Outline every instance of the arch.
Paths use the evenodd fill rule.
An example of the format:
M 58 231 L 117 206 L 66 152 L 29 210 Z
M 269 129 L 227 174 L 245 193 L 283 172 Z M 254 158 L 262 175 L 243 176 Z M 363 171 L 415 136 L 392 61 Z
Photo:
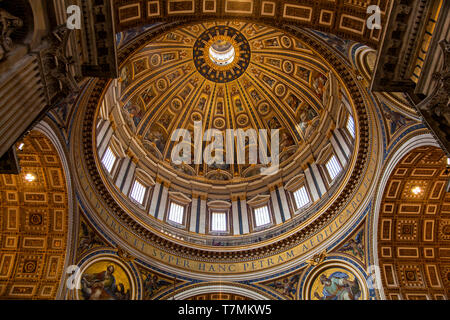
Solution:
M 430 133 L 424 133 L 407 140 L 392 153 L 385 163 L 384 168 L 380 175 L 380 179 L 375 194 L 374 211 L 372 231 L 373 235 L 373 239 L 377 239 L 379 214 L 383 193 L 389 179 L 397 163 L 408 153 L 418 147 L 429 145 L 438 147 L 437 143 Z M 376 240 L 372 242 L 372 247 L 374 258 L 374 265 L 379 265 L 377 246 L 377 242 Z M 383 287 L 380 285 L 379 292 L 381 299 L 385 299 Z M 380 283 L 381 279 L 379 272 L 376 271 L 377 282 Z
M 272 298 L 265 295 L 248 286 L 237 286 L 226 284 L 207 284 L 195 287 L 186 289 L 181 292 L 177 293 L 174 298 L 176 300 L 186 300 L 192 297 L 214 293 L 224 293 L 236 295 L 245 297 L 252 300 L 267 300 Z
M 375 206 L 375 214 L 373 224 L 374 239 L 373 248 L 375 264 L 380 266 L 378 272 L 378 283 L 383 284 L 379 287 L 381 299 L 435 299 L 446 298 L 442 293 L 443 283 L 439 276 L 439 263 L 437 248 L 438 222 L 442 222 L 438 212 L 447 198 L 443 193 L 445 163 L 440 163 L 445 155 L 440 149 L 430 135 L 426 134 L 415 137 L 404 144 L 393 155 L 385 167 L 379 186 Z M 414 196 L 411 191 L 416 185 L 421 187 L 419 195 Z M 435 161 L 422 160 L 435 154 L 441 157 Z M 442 186 L 435 200 L 431 195 L 436 193 L 436 185 Z M 429 211 L 431 207 L 436 209 L 431 215 Z M 410 163 L 406 161 L 413 157 Z M 426 172 L 431 174 L 426 177 Z M 415 276 L 416 280 L 412 281 Z
M 64 270 L 74 262 L 76 251 L 75 253 L 75 248 L 72 244 L 76 241 L 77 228 L 78 224 L 78 217 L 76 214 L 77 210 L 75 210 L 76 207 L 74 190 L 72 184 L 72 179 L 71 166 L 68 161 L 68 156 L 62 142 L 63 140 L 51 124 L 43 120 L 34 127 L 34 130 L 42 133 L 51 141 L 56 150 L 62 164 L 65 176 L 67 188 L 68 202 L 68 218 L 67 241 L 67 246 L 66 259 L 64 265 Z M 64 299 L 65 295 L 64 291 L 65 287 L 64 282 L 66 278 L 62 276 L 56 299 Z
M 2 225 L 1 234 L 5 239 L 5 244 L 2 249 L 0 267 L 4 271 L 3 276 L 0 280 L 0 294 L 3 299 L 61 299 L 63 295 L 62 291 L 65 268 L 71 260 L 72 236 L 72 202 L 69 172 L 67 162 L 63 164 L 65 158 L 59 142 L 55 144 L 44 132 L 48 130 L 42 125 L 41 130 L 32 130 L 23 140 L 23 145 L 18 155 L 22 172 L 18 175 L 1 175 L 2 203 L 1 209 L 5 224 Z

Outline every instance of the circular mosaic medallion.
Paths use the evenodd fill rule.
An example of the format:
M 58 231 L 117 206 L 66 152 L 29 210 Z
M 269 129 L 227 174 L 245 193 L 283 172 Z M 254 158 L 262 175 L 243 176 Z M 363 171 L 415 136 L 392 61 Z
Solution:
M 251 57 L 250 46 L 244 35 L 237 30 L 228 26 L 215 26 L 202 33 L 195 43 L 193 55 L 196 68 L 205 78 L 211 81 L 219 83 L 226 83 L 237 79 L 247 70 Z
M 358 270 L 348 263 L 343 261 L 330 261 L 313 269 L 307 279 L 303 291 L 304 298 L 308 300 L 366 300 L 368 297 L 368 292 L 365 283 L 364 277 Z
M 76 291 L 76 298 L 79 300 L 131 300 L 135 299 L 136 291 L 134 278 L 127 264 L 114 257 L 105 256 L 91 260 L 81 267 L 79 283 L 79 290 Z
M 226 124 L 224 120 L 225 119 L 220 118 L 216 118 L 214 121 L 214 126 L 218 129 L 224 129 Z

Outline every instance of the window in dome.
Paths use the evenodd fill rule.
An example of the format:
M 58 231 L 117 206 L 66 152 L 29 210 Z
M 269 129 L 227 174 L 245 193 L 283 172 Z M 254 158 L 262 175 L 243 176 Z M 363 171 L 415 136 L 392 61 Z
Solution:
M 255 222 L 256 227 L 259 227 L 267 225 L 271 223 L 269 210 L 267 205 L 254 210 Z
M 295 191 L 293 195 L 294 195 L 294 198 L 297 209 L 299 209 L 305 206 L 310 202 L 310 198 L 306 188 L 307 187 L 303 186 L 302 187 Z
M 337 159 L 335 155 L 332 155 L 331 157 L 326 164 L 326 168 L 328 172 L 331 179 L 332 180 L 334 180 L 339 174 L 342 170 L 342 168 Z
M 211 231 L 216 232 L 226 232 L 227 230 L 227 214 L 223 212 L 212 212 L 211 217 Z
M 136 179 L 130 194 L 130 198 L 134 200 L 138 203 L 142 205 L 143 203 L 146 191 L 147 188 L 139 182 Z
M 179 224 L 183 224 L 184 210 L 185 210 L 184 206 L 182 206 L 176 203 L 172 202 L 171 201 L 169 212 L 169 218 L 168 216 L 169 221 Z
M 111 147 L 108 147 L 102 159 L 102 162 L 108 172 L 111 173 L 117 158 L 113 151 L 112 151 Z
M 348 131 L 352 137 L 353 138 L 355 138 L 355 125 L 353 117 L 350 115 L 349 115 L 346 126 Z
M 212 61 L 219 66 L 225 66 L 230 64 L 234 61 L 236 54 L 234 46 L 230 42 L 223 40 L 218 40 L 212 44 L 209 50 L 209 56 Z

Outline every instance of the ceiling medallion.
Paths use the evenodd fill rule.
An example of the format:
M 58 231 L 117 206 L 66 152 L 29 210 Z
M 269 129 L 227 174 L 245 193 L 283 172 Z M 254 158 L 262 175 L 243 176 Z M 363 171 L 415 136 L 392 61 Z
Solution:
M 194 62 L 197 69 L 205 78 L 211 81 L 219 83 L 226 83 L 237 79 L 247 70 L 251 57 L 250 46 L 246 38 L 237 30 L 228 26 L 215 26 L 202 33 L 195 43 L 193 52 Z

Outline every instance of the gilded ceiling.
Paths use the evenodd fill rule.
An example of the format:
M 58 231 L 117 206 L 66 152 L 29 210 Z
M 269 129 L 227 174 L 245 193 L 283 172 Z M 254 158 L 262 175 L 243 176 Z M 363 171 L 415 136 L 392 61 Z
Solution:
M 114 4 L 116 31 L 123 31 L 133 28 L 140 28 L 163 21 L 177 21 L 192 22 L 200 19 L 202 20 L 231 19 L 236 18 L 267 22 L 271 24 L 291 24 L 335 34 L 344 39 L 352 39 L 359 42 L 364 43 L 376 48 L 381 38 L 381 33 L 379 29 L 370 29 L 366 27 L 367 7 L 375 3 L 369 0 L 329 0 L 311 1 L 289 0 L 264 1 L 254 0 L 165 0 L 147 1 L 131 0 L 127 1 L 115 0 Z M 388 0 L 381 0 L 376 3 L 380 8 L 382 19 L 381 24 L 385 24 L 385 16 L 389 9 L 392 1 Z
M 80 197 L 86 204 L 85 214 L 96 224 L 104 227 L 101 234 L 113 238 L 120 236 L 146 264 L 164 264 L 196 276 L 216 279 L 225 275 L 231 279 L 240 278 L 242 273 L 255 277 L 264 272 L 275 273 L 278 266 L 300 260 L 345 231 L 340 227 L 350 222 L 365 203 L 364 198 L 373 179 L 381 146 L 378 137 L 377 125 L 367 119 L 374 105 L 365 100 L 351 68 L 327 41 L 322 41 L 308 30 L 282 31 L 265 25 L 233 20 L 170 26 L 155 26 L 120 49 L 121 78 L 113 81 L 98 79 L 89 83 L 79 101 L 79 112 L 75 114 L 72 139 L 72 156 L 77 159 L 76 176 L 81 188 Z M 281 129 L 290 142 L 282 148 L 285 155 L 279 173 L 265 177 L 249 172 L 246 167 L 232 163 L 229 168 L 210 168 L 205 164 L 180 168 L 170 162 L 172 143 L 169 138 L 176 128 L 192 129 L 196 117 L 208 128 Z M 204 76 L 204 65 L 201 61 L 195 66 L 194 54 L 196 41 L 206 32 L 212 37 L 197 55 L 205 60 L 211 58 L 210 53 L 218 54 L 207 66 L 216 72 L 216 80 Z M 246 46 L 235 45 L 229 34 L 242 35 L 249 44 L 249 64 L 240 76 L 236 71 L 229 82 L 220 79 L 222 70 L 244 69 Z M 293 193 L 303 185 L 307 186 L 311 199 L 305 208 L 293 206 Z M 226 230 L 217 232 L 211 228 L 211 213 L 217 209 L 228 217 Z M 184 219 L 175 225 L 169 221 L 169 209 L 174 201 L 185 208 Z M 262 228 L 255 224 L 254 211 L 266 204 L 271 222 Z M 334 156 L 342 164 L 339 174 L 332 179 L 324 164 Z M 143 196 L 139 202 L 132 199 L 132 183 L 139 180 L 145 186 Z M 108 155 L 114 154 L 114 165 L 107 168 L 104 162 L 106 150 Z M 354 121 L 354 136 L 347 128 L 351 115 Z M 352 202 L 346 201 L 356 193 L 358 198 Z
M 263 25 L 234 21 L 196 24 L 174 30 L 155 39 L 130 58 L 121 70 L 120 102 L 123 107 L 122 117 L 128 125 L 128 135 L 134 135 L 153 160 L 170 162 L 174 144 L 171 140 L 176 129 L 186 129 L 194 133 L 194 122 L 202 121 L 202 130 L 215 129 L 223 132 L 227 129 L 269 129 L 280 129 L 280 143 L 281 163 L 289 163 L 294 157 L 305 153 L 312 143 L 319 146 L 328 133 L 323 127 L 329 120 L 327 108 L 332 92 L 348 97 L 344 86 L 339 83 L 334 73 L 320 55 L 299 40 L 281 31 Z M 245 164 L 197 165 L 187 164 L 171 166 L 188 179 L 205 178 L 218 181 L 239 180 L 259 175 L 260 167 L 250 165 L 247 152 Z M 230 65 L 220 66 L 211 61 L 209 52 L 212 44 L 219 39 L 229 40 L 236 56 Z M 331 117 L 336 119 L 338 110 L 333 110 Z M 249 148 L 249 141 L 245 141 L 246 147 Z M 121 118 L 114 121 L 121 122 Z
M 16 145 L 22 171 L 17 175 L 0 175 L 0 299 L 145 300 L 248 300 L 252 299 L 303 300 L 449 299 L 450 293 L 450 201 L 448 183 L 450 164 L 406 94 L 375 92 L 370 82 L 382 56 L 375 49 L 388 45 L 382 31 L 389 16 L 398 18 L 396 29 L 404 27 L 410 6 L 387 0 L 102 0 L 89 2 L 94 13 L 90 18 L 85 5 L 83 13 L 93 32 L 72 32 L 68 47 L 84 47 L 72 66 L 88 76 L 78 82 L 79 89 L 40 118 L 37 131 L 32 131 Z M 64 91 L 65 84 L 54 69 L 34 63 L 33 71 L 56 79 L 56 91 Z M 40 4 L 32 1 L 36 35 L 47 32 Z M 382 29 L 370 29 L 368 6 L 379 6 Z M 65 19 L 63 7 L 69 0 L 49 6 L 58 25 Z M 57 57 L 58 67 L 69 66 L 73 60 Z M 206 161 L 208 152 L 227 161 Z M 37 81 L 50 95 L 52 83 Z M 180 151 L 192 151 L 179 162 Z M 273 156 L 279 147 L 279 165 Z M 55 47 L 60 39 L 52 32 Z M 226 139 L 214 149 L 220 136 Z M 84 59 L 95 64 L 77 64 Z M 109 41 L 97 40 L 107 34 Z
M 23 150 L 18 153 L 22 170 L 21 175 L 0 175 L 0 241 L 1 245 L 0 254 L 0 298 L 7 299 L 54 299 L 57 295 L 64 268 L 67 245 L 68 215 L 67 192 L 65 176 L 60 159 L 53 144 L 41 133 L 33 131 L 17 146 L 23 144 Z
M 420 147 L 411 151 L 397 164 L 387 184 L 380 210 L 380 216 L 378 224 L 378 252 L 382 282 L 386 299 L 399 300 L 447 299 L 450 292 L 450 195 L 445 189 L 450 174 L 446 170 L 446 157 L 442 150 L 435 147 Z

